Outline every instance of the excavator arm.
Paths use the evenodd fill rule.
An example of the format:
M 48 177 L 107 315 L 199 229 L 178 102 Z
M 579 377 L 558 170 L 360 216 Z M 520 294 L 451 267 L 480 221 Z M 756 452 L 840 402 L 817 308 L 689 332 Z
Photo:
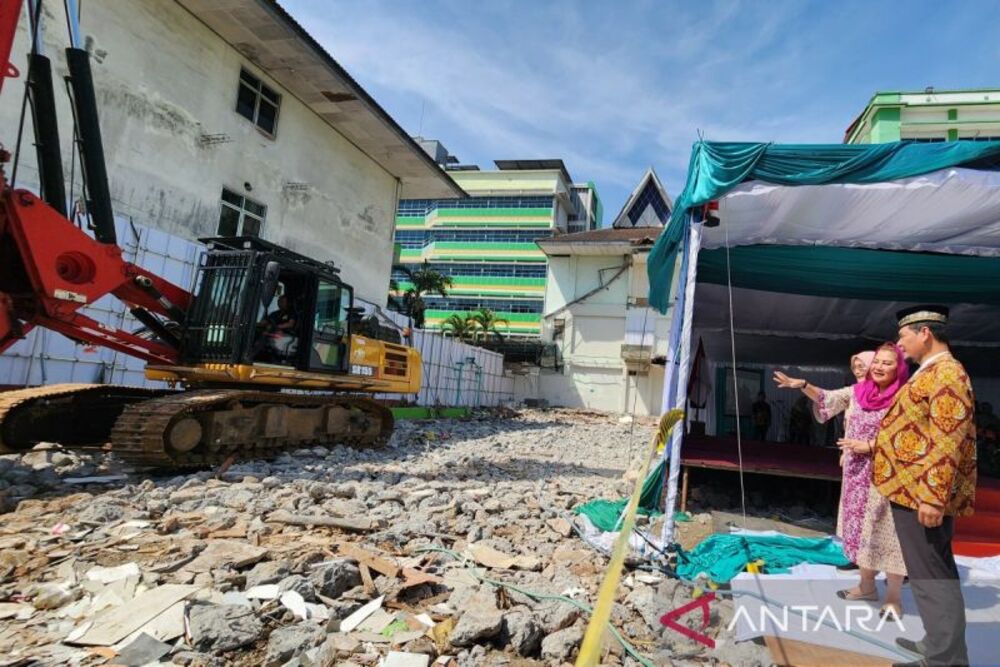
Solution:
M 123 259 L 120 246 L 97 242 L 29 191 L 5 189 L 0 200 L 0 292 L 0 353 L 36 326 L 43 326 L 85 343 L 108 347 L 153 363 L 177 363 L 177 348 L 158 339 L 151 340 L 102 324 L 80 312 L 81 308 L 110 294 L 125 302 L 134 313 L 156 314 L 171 321 L 181 317 L 190 305 L 191 297 L 189 292 Z
M 88 193 L 87 206 L 94 232 L 93 238 L 77 227 L 60 211 L 65 205 L 57 136 L 36 137 L 44 199 L 26 190 L 12 189 L 2 168 L 11 155 L 0 148 L 0 354 L 38 325 L 81 342 L 107 347 L 155 363 L 176 363 L 179 343 L 158 316 L 180 323 L 191 301 L 190 293 L 123 259 L 121 248 L 117 245 L 87 52 L 75 46 L 66 50 L 72 88 Z M 55 136 L 49 60 L 33 51 L 29 56 L 28 88 L 34 102 L 36 129 Z M 108 326 L 80 312 L 81 308 L 111 294 L 127 304 L 133 314 L 158 336 L 150 339 Z M 6 0 L 0 3 L 0 91 L 5 78 L 19 76 L 10 59 L 22 1 Z

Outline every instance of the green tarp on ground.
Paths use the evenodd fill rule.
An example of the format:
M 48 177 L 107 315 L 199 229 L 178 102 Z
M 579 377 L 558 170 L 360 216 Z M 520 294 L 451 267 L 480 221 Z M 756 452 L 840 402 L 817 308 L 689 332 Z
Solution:
M 704 540 L 690 551 L 679 550 L 677 572 L 683 579 L 694 580 L 703 573 L 718 584 L 727 583 L 746 568 L 746 564 L 764 560 L 763 571 L 769 574 L 786 573 L 790 567 L 803 563 L 845 565 L 849 563 L 841 548 L 831 537 L 821 538 L 806 538 L 781 535 L 758 535 L 714 534 Z
M 616 531 L 618 520 L 628 502 L 627 498 L 615 501 L 604 499 L 595 499 L 573 509 L 574 513 L 586 515 L 592 524 L 600 530 L 606 532 Z M 665 461 L 661 460 L 659 464 L 650 472 L 644 481 L 639 501 L 637 513 L 646 516 L 658 516 L 662 513 L 658 508 L 663 486 Z

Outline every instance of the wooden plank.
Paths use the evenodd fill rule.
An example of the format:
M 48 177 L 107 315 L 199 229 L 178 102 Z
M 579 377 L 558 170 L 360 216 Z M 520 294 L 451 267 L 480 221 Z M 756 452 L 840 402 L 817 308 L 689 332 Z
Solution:
M 367 595 L 374 597 L 379 593 L 373 581 L 370 570 L 364 562 L 359 562 L 359 569 L 365 591 Z
M 765 635 L 764 640 L 776 665 L 802 667 L 826 667 L 830 665 L 843 665 L 877 667 L 889 667 L 893 664 L 893 660 L 843 650 L 796 640 Z
M 393 578 L 397 577 L 401 569 L 394 563 L 362 548 L 352 543 L 345 542 L 338 545 L 341 554 L 354 559 L 360 563 L 364 563 L 369 569 L 374 570 L 386 576 Z
M 324 517 L 305 515 L 296 515 L 280 509 L 268 516 L 266 521 L 281 523 L 289 525 L 333 527 L 345 530 L 360 532 L 371 530 L 373 526 L 371 519 L 353 519 L 333 517 Z
M 199 586 L 168 584 L 150 590 L 121 606 L 112 609 L 96 618 L 94 625 L 80 638 L 73 643 L 81 645 L 108 646 L 115 644 L 154 619 L 176 603 L 199 590 Z

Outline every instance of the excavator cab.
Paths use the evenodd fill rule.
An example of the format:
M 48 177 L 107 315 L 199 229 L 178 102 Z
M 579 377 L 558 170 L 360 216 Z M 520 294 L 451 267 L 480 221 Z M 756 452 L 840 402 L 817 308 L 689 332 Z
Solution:
M 249 237 L 203 239 L 209 248 L 199 269 L 192 305 L 185 323 L 181 347 L 181 362 L 187 364 L 270 365 L 317 373 L 347 373 L 352 330 L 353 290 L 339 279 L 339 270 L 329 264 L 319 262 L 258 238 Z

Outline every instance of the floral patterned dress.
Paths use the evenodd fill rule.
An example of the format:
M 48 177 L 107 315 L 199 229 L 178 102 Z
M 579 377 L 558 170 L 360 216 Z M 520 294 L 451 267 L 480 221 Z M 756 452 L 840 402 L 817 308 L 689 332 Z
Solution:
M 875 557 L 874 551 L 893 553 L 892 544 L 886 544 L 890 536 L 895 542 L 895 552 L 901 556 L 887 500 L 884 508 L 877 507 L 880 496 L 875 490 L 872 481 L 872 454 L 858 454 L 846 450 L 843 468 L 842 490 L 837 525 L 837 534 L 841 538 L 845 555 L 860 566 L 897 573 L 905 573 L 905 568 L 901 571 L 896 567 L 889 568 L 883 556 Z M 814 405 L 815 417 L 823 423 L 843 412 L 845 416 L 845 438 L 872 441 L 877 436 L 882 418 L 888 410 L 863 410 L 855 400 L 853 386 L 821 393 Z M 871 566 L 877 559 L 878 565 Z M 879 525 L 873 525 L 876 518 Z

